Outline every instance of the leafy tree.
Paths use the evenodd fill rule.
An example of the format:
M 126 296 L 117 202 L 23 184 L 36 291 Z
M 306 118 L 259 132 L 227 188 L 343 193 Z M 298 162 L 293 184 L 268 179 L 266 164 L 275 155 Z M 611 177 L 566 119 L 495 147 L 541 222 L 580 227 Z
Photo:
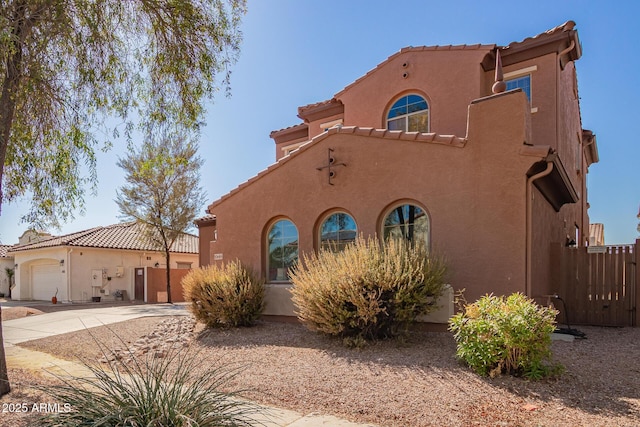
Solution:
M 190 140 L 185 132 L 169 130 L 165 128 L 164 133 L 156 139 L 147 139 L 140 149 L 131 148 L 127 157 L 119 160 L 117 165 L 125 171 L 127 183 L 118 192 L 116 201 L 120 210 L 126 218 L 133 219 L 147 226 L 147 236 L 154 246 L 163 251 L 166 262 L 166 274 L 168 302 L 172 303 L 170 280 L 170 254 L 172 247 L 181 236 L 191 227 L 199 209 L 205 203 L 199 183 L 199 171 L 202 161 L 197 155 L 197 144 Z
M 0 202 L 10 202 L 28 194 L 32 206 L 22 219 L 41 228 L 71 219 L 77 209 L 82 209 L 85 188 L 96 189 L 96 149 L 107 149 L 122 130 L 129 139 L 135 129 L 132 117 L 142 117 L 140 126 L 148 132 L 149 124 L 167 120 L 192 128 L 200 126 L 204 111 L 203 100 L 211 98 L 220 89 L 219 76 L 228 91 L 229 66 L 237 57 L 241 35 L 237 27 L 246 5 L 244 0 L 5 0 L 0 3 L 0 166 Z
M 0 205 L 29 195 L 32 205 L 22 219 L 39 228 L 71 219 L 74 211 L 82 210 L 85 187 L 96 189 L 96 148 L 108 149 L 112 140 L 123 130 L 130 141 L 134 126 L 131 117 L 141 117 L 140 127 L 152 133 L 154 122 L 171 121 L 187 128 L 198 128 L 204 112 L 203 100 L 210 99 L 220 89 L 219 76 L 228 91 L 229 66 L 236 60 L 241 39 L 239 22 L 246 9 L 246 0 L 1 0 L 0 5 Z M 9 391 L 3 345 L 0 345 L 0 396 Z

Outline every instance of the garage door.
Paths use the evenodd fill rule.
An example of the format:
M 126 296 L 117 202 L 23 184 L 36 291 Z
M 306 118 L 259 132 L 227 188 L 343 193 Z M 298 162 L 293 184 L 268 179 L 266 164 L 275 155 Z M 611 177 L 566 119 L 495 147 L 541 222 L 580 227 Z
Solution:
M 56 288 L 60 288 L 60 283 L 62 275 L 58 264 L 49 264 L 45 265 L 37 265 L 32 267 L 32 298 L 36 300 L 50 300 L 56 294 Z M 58 298 L 61 297 L 60 292 L 58 292 Z

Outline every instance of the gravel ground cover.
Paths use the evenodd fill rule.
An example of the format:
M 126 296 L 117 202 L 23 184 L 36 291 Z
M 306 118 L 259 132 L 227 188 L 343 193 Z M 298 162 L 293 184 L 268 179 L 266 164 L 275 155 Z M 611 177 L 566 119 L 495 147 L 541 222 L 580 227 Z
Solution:
M 201 324 L 191 328 L 192 318 L 142 318 L 141 319 L 24 343 L 24 347 L 46 352 L 72 360 L 83 358 L 96 360 L 103 355 L 95 344 L 94 338 L 113 348 L 142 341 L 148 346 L 176 341 L 176 334 L 192 336 L 191 345 L 202 359 L 197 368 L 204 370 L 222 363 L 244 366 L 229 387 L 250 390 L 245 396 L 258 402 L 307 413 L 316 412 L 335 415 L 352 421 L 373 423 L 385 426 L 640 426 L 640 328 L 611 328 L 579 327 L 589 339 L 570 342 L 554 341 L 552 348 L 555 360 L 567 368 L 560 378 L 535 382 L 509 377 L 479 378 L 455 359 L 455 343 L 450 333 L 416 331 L 407 340 L 378 342 L 359 350 L 344 348 L 340 342 L 308 331 L 300 324 L 263 321 L 253 328 L 207 330 Z M 24 393 L 30 381 L 43 381 L 36 373 L 10 372 L 20 385 L 17 392 Z M 11 401 L 13 392 L 0 401 Z M 176 324 L 188 323 L 187 327 L 175 328 Z M 8 420 L 3 413 L 0 425 Z

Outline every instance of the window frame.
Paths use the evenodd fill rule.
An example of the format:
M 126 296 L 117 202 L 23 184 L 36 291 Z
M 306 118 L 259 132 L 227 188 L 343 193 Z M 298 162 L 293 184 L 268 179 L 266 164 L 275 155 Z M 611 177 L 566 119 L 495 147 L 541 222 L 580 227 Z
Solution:
M 385 225 L 388 217 L 400 207 L 409 206 L 414 206 L 420 209 L 426 219 L 426 223 L 425 244 L 427 249 L 430 249 L 431 245 L 431 217 L 428 211 L 423 204 L 416 202 L 415 200 L 405 199 L 406 200 L 401 200 L 389 205 L 383 210 L 379 220 L 379 226 L 378 228 L 381 241 L 385 241 L 387 237 L 385 235 L 385 230 L 391 227 Z M 412 223 L 405 222 L 407 225 Z M 415 217 L 413 224 L 415 224 Z
M 267 283 L 291 283 L 288 272 L 295 262 L 299 259 L 300 253 L 300 232 L 294 221 L 286 217 L 279 217 L 269 222 L 265 230 L 263 242 L 265 253 L 264 263 L 265 269 L 265 278 Z M 271 261 L 270 263 L 271 256 L 270 241 L 269 241 L 272 231 L 276 225 L 283 222 L 287 222 L 295 228 L 296 235 L 295 242 L 297 242 L 295 261 L 289 266 L 283 267 L 276 267 L 276 276 L 273 280 L 271 277 Z M 277 269 L 286 268 L 284 274 L 285 278 L 278 278 L 278 274 Z M 281 239 L 285 239 L 293 236 L 286 236 L 281 237 Z M 282 245 L 278 247 L 284 247 L 287 245 Z
M 336 244 L 336 240 L 331 240 L 332 243 L 323 243 L 322 235 L 324 226 L 330 218 L 336 215 L 345 215 L 351 219 L 355 227 L 354 234 L 355 232 L 354 239 L 350 242 L 354 242 L 358 234 L 358 225 L 353 215 L 345 210 L 341 209 L 336 209 L 325 213 L 318 222 L 316 237 L 317 235 L 317 242 L 316 249 L 317 251 L 328 250 L 334 252 L 340 252 L 348 243 L 343 243 L 338 239 Z M 335 245 L 340 248 L 338 251 L 334 251 L 331 247 Z M 337 233 L 351 230 L 338 230 Z
M 504 82 L 508 85 L 509 82 L 523 78 L 528 77 L 529 81 L 529 94 L 523 88 L 523 91 L 527 96 L 528 101 L 531 108 L 531 113 L 535 113 L 538 111 L 538 107 L 533 107 L 533 96 L 534 92 L 533 77 L 533 73 L 538 70 L 537 64 L 532 66 L 520 69 L 505 73 L 503 75 Z M 512 90 L 516 88 L 514 88 L 506 90 Z M 519 88 L 520 86 L 515 87 Z
M 431 122 L 431 113 L 430 102 L 425 95 L 416 91 L 406 92 L 396 97 L 389 104 L 385 111 L 384 120 L 384 128 L 388 130 L 400 130 L 404 132 L 410 132 L 429 133 L 431 130 L 430 120 Z M 407 98 L 407 109 L 410 105 L 414 105 L 421 102 L 425 103 L 426 107 L 427 108 L 411 112 L 407 111 L 406 113 L 392 117 L 390 117 L 391 112 L 399 101 L 412 96 L 419 97 L 422 101 L 410 103 Z M 410 117 L 416 116 L 426 111 L 427 120 L 426 121 L 426 131 L 416 130 L 409 130 L 410 121 Z M 403 118 L 405 129 L 390 129 L 389 125 L 391 121 L 396 121 Z

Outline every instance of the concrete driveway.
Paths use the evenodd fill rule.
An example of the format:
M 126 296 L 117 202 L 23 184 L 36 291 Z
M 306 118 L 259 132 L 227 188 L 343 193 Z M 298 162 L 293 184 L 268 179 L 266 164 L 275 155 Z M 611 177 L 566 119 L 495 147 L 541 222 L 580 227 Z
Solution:
M 65 310 L 63 306 L 56 307 L 57 311 L 10 320 L 2 322 L 4 344 L 8 347 L 19 343 L 37 339 L 80 330 L 124 321 L 142 317 L 188 315 L 186 302 L 177 304 L 147 304 L 133 305 L 129 304 L 106 307 L 85 308 L 79 309 L 75 307 Z M 22 303 L 36 309 L 45 307 L 35 304 L 28 304 Z M 2 304 L 3 309 L 11 309 Z

